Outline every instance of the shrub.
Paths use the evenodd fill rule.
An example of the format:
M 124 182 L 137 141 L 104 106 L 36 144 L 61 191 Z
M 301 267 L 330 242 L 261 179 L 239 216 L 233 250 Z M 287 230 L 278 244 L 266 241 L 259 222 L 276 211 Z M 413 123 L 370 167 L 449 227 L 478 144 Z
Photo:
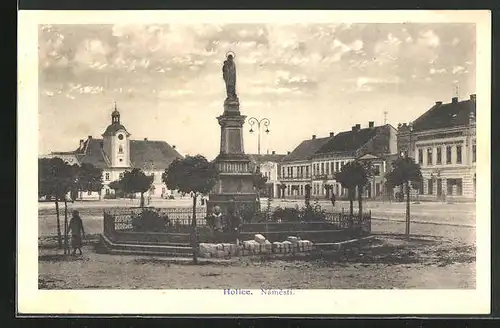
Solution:
M 102 197 L 105 199 L 116 199 L 116 194 L 112 193 L 108 194 L 106 194 Z
M 271 216 L 272 221 L 283 222 L 298 222 L 300 219 L 300 213 L 298 209 L 296 208 L 287 208 L 277 207 L 273 212 Z
M 132 222 L 133 230 L 139 232 L 165 232 L 170 222 L 167 216 L 160 215 L 156 210 L 152 209 L 145 209 L 137 216 L 132 218 Z

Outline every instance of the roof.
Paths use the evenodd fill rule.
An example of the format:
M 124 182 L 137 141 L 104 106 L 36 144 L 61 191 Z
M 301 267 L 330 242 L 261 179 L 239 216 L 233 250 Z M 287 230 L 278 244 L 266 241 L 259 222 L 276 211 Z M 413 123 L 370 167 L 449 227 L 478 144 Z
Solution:
M 259 154 L 261 155 L 255 154 L 250 154 L 248 155 L 252 162 L 258 163 L 269 162 L 281 162 L 282 159 L 288 155 L 282 154 Z
M 335 137 L 325 137 L 323 138 L 318 138 L 305 140 L 300 143 L 293 151 L 282 159 L 282 162 L 298 161 L 303 160 L 307 160 L 319 149 L 326 143 Z
M 380 126 L 376 127 L 370 128 L 365 128 L 353 131 L 345 131 L 340 133 L 335 136 L 321 147 L 316 153 L 348 152 L 354 152 L 360 148 L 375 137 L 384 126 Z
M 130 155 L 131 165 L 135 167 L 142 168 L 144 164 L 153 164 L 156 169 L 166 169 L 176 158 L 184 158 L 178 152 L 165 141 L 134 140 L 130 140 Z
M 167 168 L 176 158 L 180 158 L 184 157 L 166 142 L 162 141 L 140 140 L 130 140 L 130 156 L 131 166 L 143 169 L 145 165 L 149 168 L 152 163 L 154 168 L 162 170 Z M 100 168 L 106 168 L 110 166 L 110 162 L 102 148 L 103 139 L 98 139 L 90 138 L 84 141 L 83 147 L 72 152 L 77 158 L 80 163 L 88 163 Z
M 461 126 L 469 125 L 469 117 L 471 112 L 476 114 L 476 104 L 475 100 L 469 99 L 468 100 L 453 102 L 445 104 L 437 103 L 413 122 L 413 131 L 421 131 L 454 127 Z
M 108 126 L 104 133 L 101 135 L 104 136 L 112 135 L 116 134 L 116 132 L 120 130 L 124 130 L 127 134 L 128 135 L 130 135 L 123 125 L 119 123 L 112 123 L 112 124 Z

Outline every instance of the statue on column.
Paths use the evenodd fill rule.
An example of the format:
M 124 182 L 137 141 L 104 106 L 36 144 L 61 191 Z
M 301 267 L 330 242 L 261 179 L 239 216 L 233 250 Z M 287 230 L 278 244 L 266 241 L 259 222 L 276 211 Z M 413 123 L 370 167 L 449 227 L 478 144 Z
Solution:
M 222 68 L 223 78 L 225 82 L 226 86 L 227 98 L 230 99 L 237 99 L 236 90 L 235 88 L 236 84 L 236 69 L 234 61 L 235 53 L 230 51 L 226 55 L 226 60 L 225 60 Z

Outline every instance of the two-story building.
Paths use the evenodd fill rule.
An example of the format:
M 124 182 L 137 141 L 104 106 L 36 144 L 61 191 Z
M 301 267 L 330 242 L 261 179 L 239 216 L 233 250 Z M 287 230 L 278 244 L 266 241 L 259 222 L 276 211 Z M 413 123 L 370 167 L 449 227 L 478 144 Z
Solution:
M 281 161 L 286 155 L 284 154 L 278 154 L 274 151 L 272 151 L 271 154 L 248 154 L 256 170 L 258 168 L 262 175 L 267 178 L 266 186 L 267 185 L 266 190 L 261 191 L 260 197 L 265 197 L 274 198 L 278 196 L 279 189 L 279 181 L 278 177 L 279 173 L 279 165 Z
M 328 137 L 318 138 L 313 134 L 311 139 L 302 141 L 295 149 L 282 159 L 280 166 L 279 179 L 280 183 L 279 194 L 279 198 L 304 198 L 306 191 L 306 185 L 311 185 L 311 176 L 312 172 L 311 167 L 311 160 L 314 153 L 335 136 L 332 132 Z
M 70 164 L 78 164 L 89 163 L 103 170 L 103 188 L 101 192 L 88 192 L 83 198 L 93 198 L 100 199 L 102 195 L 114 194 L 114 190 L 109 187 L 110 183 L 119 179 L 123 176 L 124 172 L 133 168 L 140 168 L 146 175 L 154 175 L 153 185 L 147 195 L 153 197 L 166 197 L 173 192 L 167 189 L 161 178 L 162 174 L 172 161 L 182 157 L 175 148 L 164 141 L 153 141 L 146 138 L 142 140 L 131 140 L 131 135 L 120 121 L 120 112 L 115 108 L 111 115 L 111 122 L 102 135 L 102 139 L 94 138 L 90 136 L 86 139 L 81 139 L 77 150 L 64 152 L 53 152 L 48 155 L 42 156 L 47 158 L 58 157 Z
M 339 198 L 347 197 L 347 191 L 335 178 L 336 173 L 340 172 L 345 164 L 352 161 L 357 160 L 364 162 L 371 168 L 372 175 L 368 184 L 365 188 L 364 195 L 365 198 L 380 198 L 385 194 L 384 185 L 384 176 L 387 171 L 387 157 L 397 152 L 397 130 L 389 124 L 379 126 L 375 126 L 371 120 L 366 128 L 361 128 L 360 124 L 354 125 L 350 131 L 340 132 L 318 149 L 312 156 L 312 177 L 311 181 L 312 191 L 312 196 L 320 198 L 330 198 L 332 192 Z
M 451 102 L 444 104 L 439 101 L 411 124 L 400 125 L 398 130 L 399 148 L 400 153 L 406 152 L 420 164 L 423 177 L 423 181 L 419 191 L 421 199 L 446 201 L 459 200 L 475 200 L 476 184 L 476 95 L 472 94 L 468 100 L 459 101 L 457 97 L 452 98 Z

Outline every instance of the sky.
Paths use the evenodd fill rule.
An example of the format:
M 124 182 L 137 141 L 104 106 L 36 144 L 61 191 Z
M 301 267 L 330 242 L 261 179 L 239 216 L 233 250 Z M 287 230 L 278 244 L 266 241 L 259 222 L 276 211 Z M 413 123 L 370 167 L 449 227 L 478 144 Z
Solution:
M 475 67 L 476 33 L 474 24 L 433 23 L 368 24 L 279 24 L 119 25 L 39 25 L 39 62 L 39 154 L 76 149 L 80 140 L 90 135 L 99 139 L 111 120 L 110 116 L 115 102 L 121 114 L 121 120 L 134 139 L 165 140 L 184 155 L 201 154 L 212 160 L 219 151 L 220 128 L 215 117 L 222 115 L 225 90 L 221 67 L 228 51 L 236 52 L 237 90 L 242 116 L 270 119 L 269 134 L 261 133 L 261 152 L 287 153 L 313 134 L 321 137 L 347 130 L 356 123 L 365 128 L 371 120 L 377 125 L 384 124 L 384 120 L 393 125 L 414 120 L 437 101 L 450 102 L 455 95 L 464 100 L 476 91 Z M 257 135 L 248 133 L 249 125 L 244 125 L 244 144 L 246 153 L 257 153 Z

